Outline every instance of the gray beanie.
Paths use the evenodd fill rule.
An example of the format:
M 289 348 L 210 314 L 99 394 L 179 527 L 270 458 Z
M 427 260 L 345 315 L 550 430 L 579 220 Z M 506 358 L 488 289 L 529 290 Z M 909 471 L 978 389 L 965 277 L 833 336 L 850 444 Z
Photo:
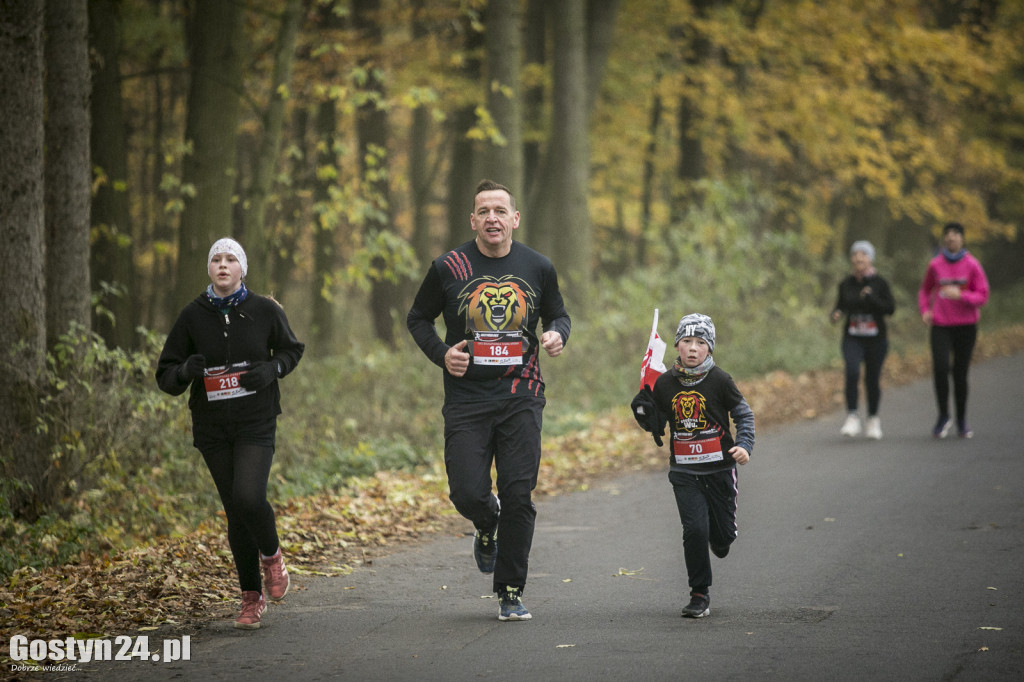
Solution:
M 247 257 L 244 250 L 240 244 L 233 239 L 224 237 L 218 240 L 212 245 L 208 254 L 208 268 L 215 255 L 222 253 L 228 253 L 234 256 L 241 266 L 241 275 L 244 279 L 247 274 Z
M 851 245 L 850 252 L 851 258 L 854 253 L 861 252 L 865 253 L 871 262 L 874 262 L 875 258 L 875 249 L 869 241 L 865 240 L 858 240 Z
M 714 352 L 716 336 L 716 332 L 714 324 L 711 318 L 707 315 L 696 313 L 691 313 L 681 318 L 675 334 L 675 344 L 677 345 L 682 338 L 689 337 L 697 337 L 702 339 L 708 344 L 710 353 Z

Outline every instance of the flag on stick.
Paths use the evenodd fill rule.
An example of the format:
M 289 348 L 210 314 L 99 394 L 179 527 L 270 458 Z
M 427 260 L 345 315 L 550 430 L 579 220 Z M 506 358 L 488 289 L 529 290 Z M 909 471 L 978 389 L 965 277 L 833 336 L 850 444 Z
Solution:
M 655 309 L 652 327 L 646 351 L 643 358 L 641 373 L 641 390 L 645 387 L 653 388 L 655 382 L 660 374 L 664 373 L 666 369 L 663 360 L 667 345 L 660 337 L 657 330 L 659 315 L 659 310 Z

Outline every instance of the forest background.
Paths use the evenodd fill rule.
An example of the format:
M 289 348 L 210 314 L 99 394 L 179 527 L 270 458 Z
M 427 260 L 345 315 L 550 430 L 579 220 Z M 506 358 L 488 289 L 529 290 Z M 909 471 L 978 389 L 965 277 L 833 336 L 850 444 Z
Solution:
M 281 300 L 308 354 L 282 386 L 284 407 L 271 493 L 276 500 L 345 492 L 376 471 L 404 470 L 426 479 L 439 472 L 441 378 L 404 332 L 405 312 L 431 259 L 468 238 L 475 181 L 488 176 L 513 188 L 523 217 L 517 238 L 551 256 L 560 274 L 574 326 L 566 355 L 543 365 L 549 385 L 545 438 L 576 436 L 619 423 L 635 388 L 654 309 L 660 308 L 665 338 L 681 314 L 700 309 L 717 321 L 720 363 L 741 380 L 837 368 L 839 331 L 827 321 L 852 240 L 871 239 L 899 303 L 891 328 L 894 356 L 923 349 L 927 332 L 916 314 L 916 289 L 943 222 L 960 220 L 994 287 L 982 332 L 1024 320 L 1020 228 L 1024 207 L 1024 3 L 1017 0 L 789 0 L 19 0 L 0 3 L 0 371 L 0 575 L 189 532 L 219 509 L 214 489 L 192 448 L 186 401 L 158 393 L 152 375 L 162 339 L 182 306 L 204 288 L 206 251 L 217 237 L 233 234 L 248 251 L 250 288 Z

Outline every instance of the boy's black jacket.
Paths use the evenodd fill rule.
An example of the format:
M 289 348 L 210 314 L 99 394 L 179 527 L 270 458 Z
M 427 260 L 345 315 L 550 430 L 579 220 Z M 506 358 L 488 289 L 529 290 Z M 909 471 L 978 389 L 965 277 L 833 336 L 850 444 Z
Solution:
M 207 368 L 244 362 L 273 361 L 280 366 L 279 376 L 284 377 L 297 366 L 304 352 L 304 344 L 297 340 L 280 305 L 270 299 L 250 292 L 246 299 L 224 314 L 215 308 L 204 295 L 200 295 L 184 308 L 170 331 L 159 359 L 156 374 L 157 385 L 170 395 L 181 395 L 190 384 L 182 379 L 178 370 L 188 357 L 198 353 L 205 357 Z M 209 402 L 201 379 L 192 382 L 189 403 L 194 421 L 204 422 L 245 421 L 270 419 L 281 413 L 279 388 L 276 379 L 266 388 L 251 395 L 225 400 Z

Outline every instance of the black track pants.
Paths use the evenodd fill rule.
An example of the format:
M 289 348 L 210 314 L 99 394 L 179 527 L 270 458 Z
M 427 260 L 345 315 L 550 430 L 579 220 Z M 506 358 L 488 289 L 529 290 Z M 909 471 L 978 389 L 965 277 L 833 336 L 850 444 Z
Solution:
M 672 484 L 683 530 L 684 557 L 688 575 L 688 583 L 691 590 L 706 594 L 712 583 L 712 576 L 709 543 L 725 547 L 731 545 L 737 536 L 736 514 L 737 488 L 736 468 L 709 474 L 697 475 L 675 471 L 669 471 L 669 479 Z
M 460 403 L 445 405 L 443 412 L 445 423 L 445 462 L 449 485 L 449 495 L 457 511 L 477 528 L 487 530 L 493 527 L 500 499 L 500 512 L 497 541 L 498 553 L 492 587 L 497 592 L 506 586 L 525 587 L 536 516 L 531 494 L 536 485 L 541 453 L 542 414 L 545 403 L 543 398 L 523 397 L 477 403 Z M 497 476 L 497 501 L 492 492 L 491 468 L 493 461 Z

